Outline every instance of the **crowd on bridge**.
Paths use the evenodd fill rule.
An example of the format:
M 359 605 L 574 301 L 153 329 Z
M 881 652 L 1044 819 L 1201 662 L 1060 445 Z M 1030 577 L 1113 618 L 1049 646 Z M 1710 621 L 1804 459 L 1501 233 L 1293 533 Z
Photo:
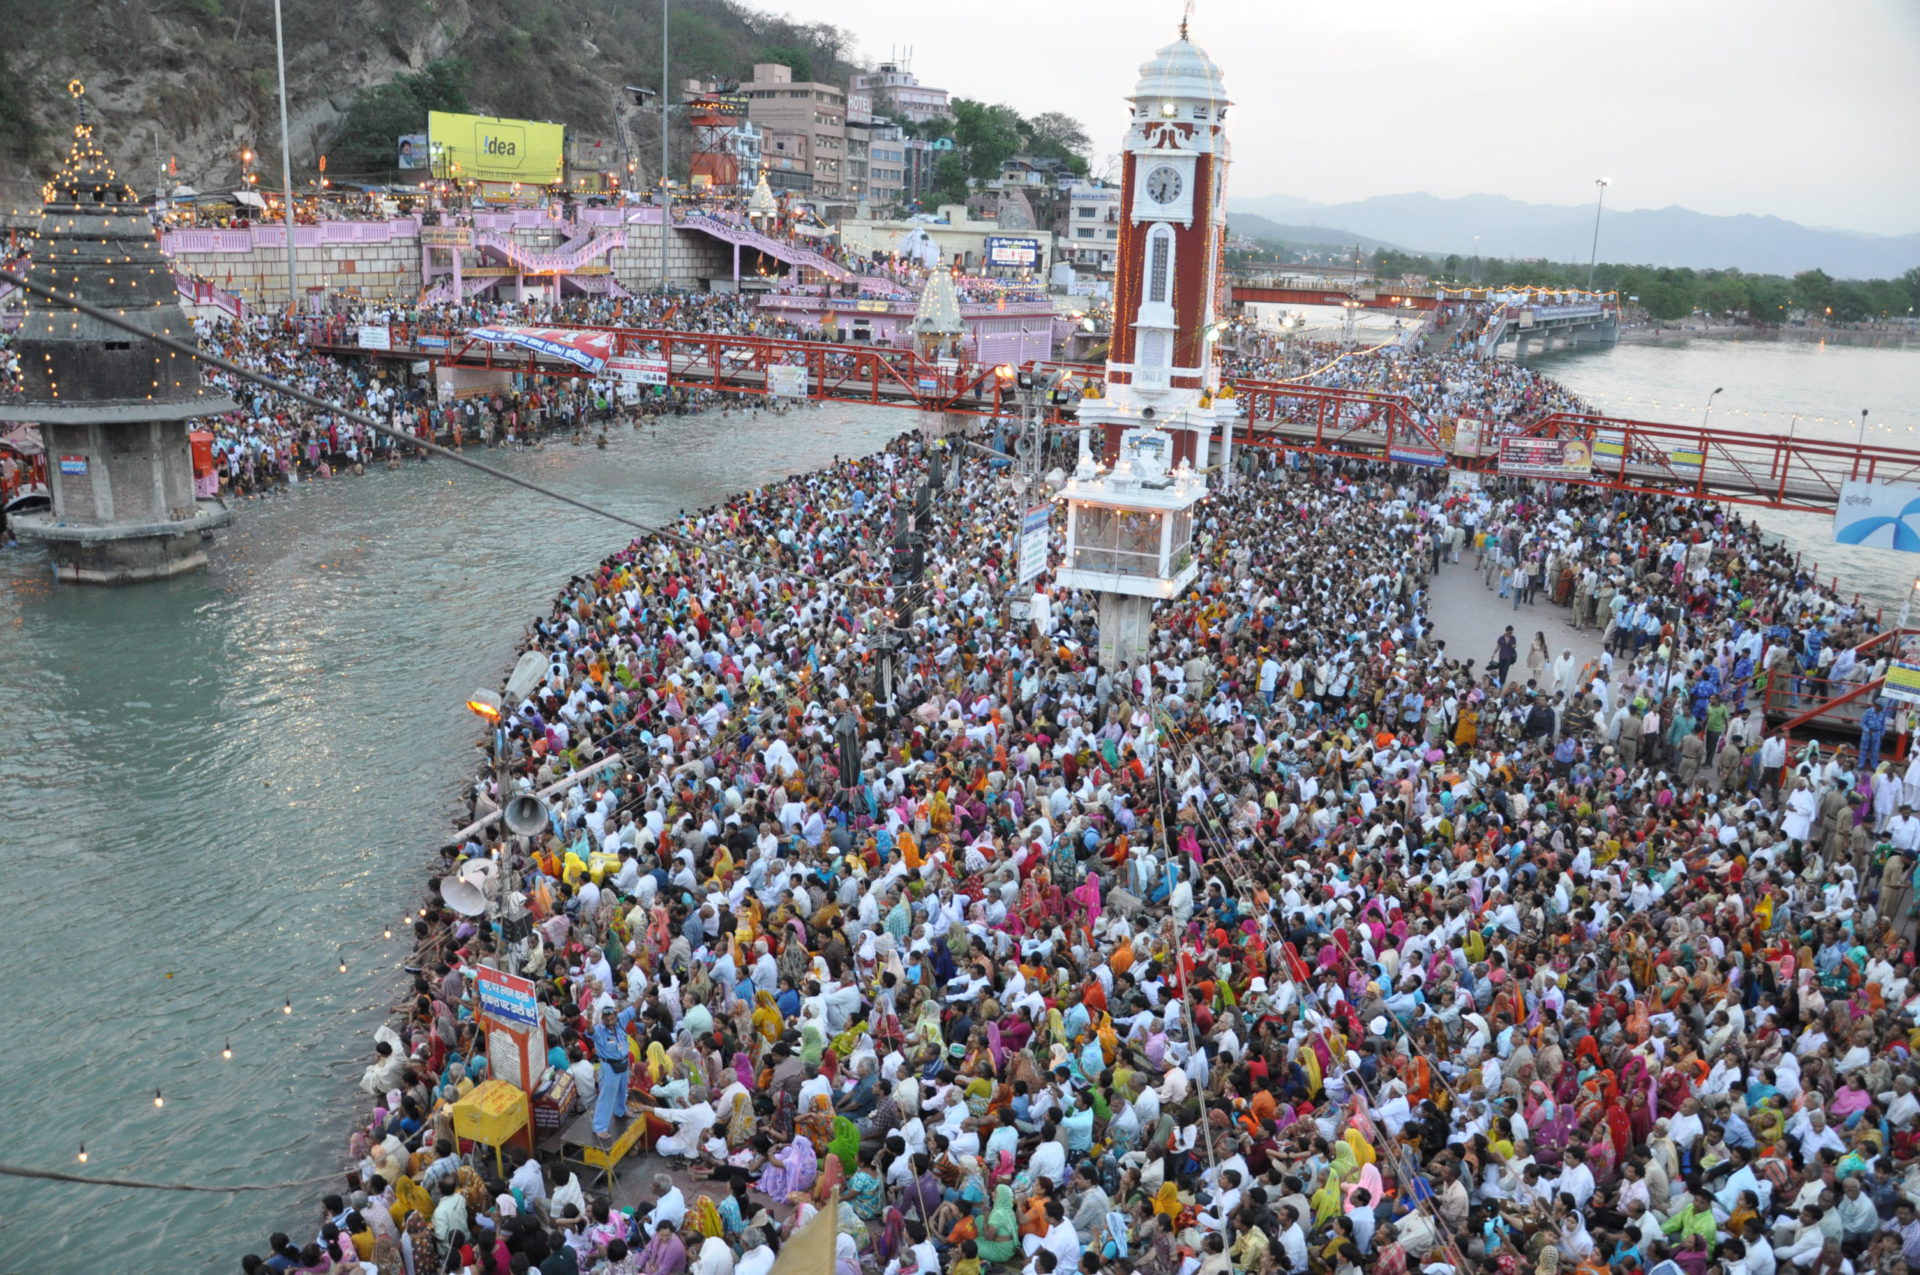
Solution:
M 475 780 L 476 812 L 617 755 L 618 763 L 558 795 L 550 828 L 520 854 L 489 830 L 445 850 L 436 877 L 466 858 L 510 859 L 534 929 L 520 945 L 426 897 L 410 1001 L 369 1047 L 368 1104 L 340 1190 L 244 1269 L 766 1275 L 782 1246 L 837 1200 L 837 1273 L 1544 1275 L 1899 1275 L 1920 1256 L 1920 1095 L 1915 1094 L 1914 775 L 1874 766 L 1874 751 L 1786 756 L 1752 713 L 1761 682 L 1839 665 L 1866 625 L 1748 526 L 1710 506 L 1532 487 L 1452 493 L 1421 472 L 1253 453 L 1197 518 L 1195 584 L 1155 613 L 1151 654 L 1131 667 L 1099 669 L 1092 598 L 1011 581 L 1022 496 L 969 456 L 905 437 L 877 455 L 798 475 L 691 514 L 575 576 L 526 634 L 548 671 L 531 695 L 505 706 L 505 784 L 488 765 Z M 505 1165 L 454 1138 L 447 1107 L 487 1074 L 472 979 L 481 962 L 532 976 L 550 1050 L 540 1092 L 567 1101 L 603 1146 L 644 1121 L 619 1200 L 550 1143 Z M 1509 628 L 1489 652 L 1451 647 L 1432 621 L 1435 588 L 1473 588 L 1469 558 L 1530 566 L 1508 587 L 1605 629 L 1604 658 L 1571 670 Z M 938 457 L 943 476 L 896 689 L 876 675 L 898 597 L 880 548 Z

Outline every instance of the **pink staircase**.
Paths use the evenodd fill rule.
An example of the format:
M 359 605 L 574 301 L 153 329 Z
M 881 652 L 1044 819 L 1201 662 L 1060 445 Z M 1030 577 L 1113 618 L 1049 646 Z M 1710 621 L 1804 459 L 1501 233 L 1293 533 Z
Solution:
M 700 213 L 687 215 L 682 224 L 731 244 L 751 248 L 794 266 L 812 270 L 840 282 L 857 282 L 862 289 L 876 294 L 906 297 L 914 294 L 904 285 L 885 277 L 860 274 L 813 251 L 789 241 L 774 238 L 742 225 Z

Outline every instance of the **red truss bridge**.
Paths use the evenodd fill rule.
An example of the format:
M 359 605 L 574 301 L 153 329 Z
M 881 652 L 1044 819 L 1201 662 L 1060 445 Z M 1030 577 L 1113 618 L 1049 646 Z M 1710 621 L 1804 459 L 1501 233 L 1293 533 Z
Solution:
M 1585 442 L 1593 463 L 1589 474 L 1560 480 L 1612 490 L 1669 495 L 1794 511 L 1832 512 L 1846 480 L 1920 483 L 1920 450 L 1555 412 L 1500 431 L 1508 437 Z M 610 336 L 612 357 L 664 364 L 667 385 L 767 396 L 772 379 L 797 388 L 797 374 L 776 369 L 805 369 L 804 396 L 815 400 L 984 416 L 1018 413 L 1022 406 L 1010 366 L 927 359 L 916 352 L 869 345 L 646 328 L 560 328 Z M 1499 436 L 1482 431 L 1476 455 L 1462 455 L 1450 422 L 1429 421 L 1403 394 L 1241 379 L 1232 385 L 1242 409 L 1233 444 L 1497 474 Z M 323 351 L 435 362 L 445 367 L 581 377 L 592 373 L 550 354 L 483 340 L 461 330 L 394 324 L 386 350 L 361 349 L 354 326 L 313 320 L 308 345 Z M 1070 371 L 1076 387 L 1101 379 L 1100 365 L 1050 362 L 1032 368 Z M 1071 423 L 1065 407 L 1049 408 L 1057 423 Z

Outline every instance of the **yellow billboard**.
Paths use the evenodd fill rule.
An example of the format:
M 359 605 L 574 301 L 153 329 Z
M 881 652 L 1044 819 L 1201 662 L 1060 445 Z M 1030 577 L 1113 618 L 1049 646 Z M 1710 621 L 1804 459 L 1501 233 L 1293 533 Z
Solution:
M 438 178 L 550 185 L 563 181 L 564 126 L 559 124 L 430 111 L 428 137 L 434 175 Z

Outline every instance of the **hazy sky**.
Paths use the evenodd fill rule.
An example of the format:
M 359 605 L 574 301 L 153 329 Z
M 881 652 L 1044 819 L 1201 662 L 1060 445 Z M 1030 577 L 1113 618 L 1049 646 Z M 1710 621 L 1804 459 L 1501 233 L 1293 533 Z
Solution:
M 1878 233 L 1920 232 L 1920 0 L 1292 0 L 1196 0 L 1192 36 L 1222 67 L 1237 113 L 1230 118 L 1237 195 L 1289 194 L 1329 203 L 1422 189 L 1444 197 L 1489 192 L 1541 203 L 1585 204 L 1597 177 L 1611 177 L 1607 205 L 1624 209 L 1682 205 L 1705 213 L 1771 213 L 1807 224 Z M 908 45 L 920 81 L 1033 113 L 1058 109 L 1079 117 L 1102 155 L 1116 150 L 1137 65 L 1175 33 L 1183 0 L 750 0 L 805 21 L 831 21 L 851 31 L 868 60 Z

